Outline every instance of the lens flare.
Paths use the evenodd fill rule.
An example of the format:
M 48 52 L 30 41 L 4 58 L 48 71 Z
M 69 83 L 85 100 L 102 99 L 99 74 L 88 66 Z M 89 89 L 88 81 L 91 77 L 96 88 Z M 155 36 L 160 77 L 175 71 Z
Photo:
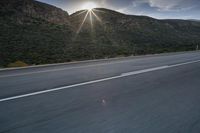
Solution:
M 85 10 L 77 14 L 76 16 L 78 16 L 84 13 L 85 13 L 84 19 L 82 21 L 76 33 L 77 33 L 77 35 L 80 33 L 83 27 L 83 26 L 85 23 L 87 19 L 88 17 L 90 22 L 90 23 L 92 31 L 93 31 L 94 26 L 93 28 L 94 25 L 93 22 L 95 17 L 101 24 L 102 22 L 102 21 L 97 15 L 94 11 L 99 12 L 99 11 L 95 9 L 90 9 L 92 10 Z

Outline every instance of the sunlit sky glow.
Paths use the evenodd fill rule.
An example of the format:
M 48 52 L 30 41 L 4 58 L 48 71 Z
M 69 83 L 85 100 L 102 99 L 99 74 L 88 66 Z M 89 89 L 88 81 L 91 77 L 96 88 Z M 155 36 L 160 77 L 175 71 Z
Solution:
M 82 9 L 85 10 L 83 9 L 92 10 L 93 8 L 97 8 L 98 7 L 95 2 L 85 2 L 82 6 L 81 10 Z
M 40 1 L 59 7 L 66 11 L 70 14 L 83 9 L 87 9 L 91 10 L 92 8 L 101 7 L 111 9 L 122 12 L 123 13 L 135 15 L 145 15 L 161 19 L 171 18 L 172 19 L 200 19 L 200 0 L 38 0 Z

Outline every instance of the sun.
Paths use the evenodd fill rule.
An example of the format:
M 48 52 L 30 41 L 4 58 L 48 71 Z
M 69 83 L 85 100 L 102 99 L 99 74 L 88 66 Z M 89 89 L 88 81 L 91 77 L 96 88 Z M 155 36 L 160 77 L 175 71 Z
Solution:
M 88 2 L 84 4 L 83 3 L 82 9 L 83 9 L 86 10 L 84 9 L 91 11 L 92 9 L 97 7 L 96 3 L 92 2 Z

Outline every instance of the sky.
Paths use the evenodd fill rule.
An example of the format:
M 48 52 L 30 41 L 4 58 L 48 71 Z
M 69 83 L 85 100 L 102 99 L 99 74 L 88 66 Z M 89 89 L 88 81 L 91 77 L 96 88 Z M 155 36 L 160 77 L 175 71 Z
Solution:
M 63 9 L 64 10 L 71 14 L 81 9 L 95 7 L 106 8 L 118 11 L 126 14 L 139 15 L 144 15 L 149 16 L 160 19 L 196 19 L 200 20 L 200 0 L 37 0 L 39 1 L 53 5 Z

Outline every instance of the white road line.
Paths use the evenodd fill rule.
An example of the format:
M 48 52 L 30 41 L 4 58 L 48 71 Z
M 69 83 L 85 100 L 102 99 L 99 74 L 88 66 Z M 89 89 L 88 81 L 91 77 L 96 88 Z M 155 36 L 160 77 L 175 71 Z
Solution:
M 196 63 L 200 62 L 200 60 L 195 60 L 197 61 L 191 61 L 183 63 L 176 64 L 174 65 L 170 65 L 170 67 L 176 67 L 185 65 L 190 64 Z
M 127 60 L 125 61 L 121 61 L 111 62 L 101 63 L 93 65 L 80 66 L 76 67 L 71 67 L 56 69 L 47 70 L 41 71 L 29 72 L 17 74 L 4 75 L 0 76 L 0 78 L 14 77 L 19 76 L 24 76 L 26 75 L 37 74 L 51 72 L 61 71 L 73 69 L 84 68 L 99 66 L 103 66 L 113 64 L 118 64 L 122 63 L 131 62 L 131 60 Z M 134 61 L 136 61 L 135 59 Z
M 122 76 L 113 76 L 115 77 L 106 78 L 92 81 L 86 82 L 81 83 L 67 86 L 56 88 L 47 90 L 41 91 L 36 92 L 22 95 L 10 97 L 8 98 L 0 99 L 0 102 L 12 100 L 26 97 L 37 95 L 47 93 L 61 90 L 75 87 L 86 85 L 92 84 L 96 83 L 110 80 L 119 78 Z
M 102 79 L 90 81 L 76 84 L 62 87 L 52 89 L 41 91 L 25 94 L 11 97 L 0 99 L 0 102 L 3 102 L 17 99 L 33 96 L 42 94 L 52 92 L 66 89 L 75 87 L 87 85 L 97 83 L 111 80 L 116 79 L 117 79 L 130 76 L 136 75 L 149 72 L 161 70 L 165 69 L 170 68 L 186 65 L 200 62 L 200 60 L 196 60 L 198 61 L 194 61 L 183 63 L 167 66 L 164 66 L 152 68 L 136 71 L 132 72 L 124 73 L 118 76 L 115 76 Z
M 164 66 L 153 68 L 142 70 L 131 72 L 121 74 L 124 76 L 129 76 L 138 74 L 152 71 L 160 70 L 170 68 L 181 66 L 189 64 L 197 63 L 200 62 L 200 60 L 195 60 L 197 61 L 192 61 L 178 64 L 172 65 Z
M 159 67 L 153 68 L 141 70 L 130 72 L 121 74 L 121 76 L 125 77 L 126 76 L 130 76 L 143 73 L 154 71 L 165 69 L 170 67 L 168 66 L 163 66 Z

